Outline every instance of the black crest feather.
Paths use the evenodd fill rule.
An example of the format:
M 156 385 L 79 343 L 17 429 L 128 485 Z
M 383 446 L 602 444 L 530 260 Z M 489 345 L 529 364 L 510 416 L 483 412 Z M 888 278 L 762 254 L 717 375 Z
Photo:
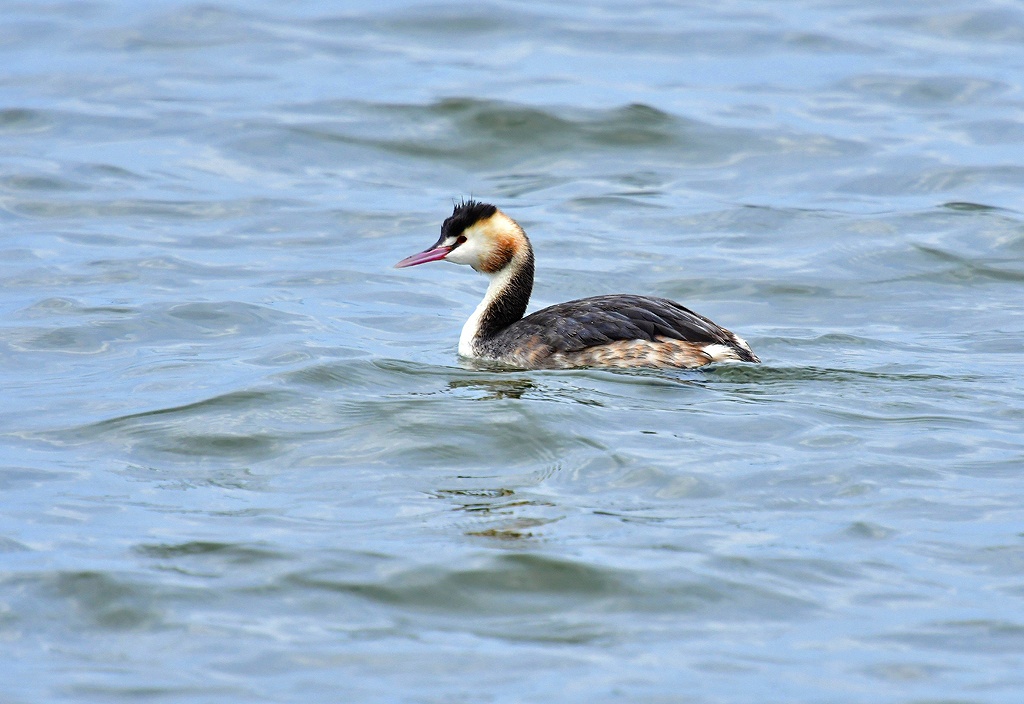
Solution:
M 443 222 L 441 229 L 441 237 L 457 237 L 467 228 L 480 221 L 492 216 L 498 210 L 494 205 L 473 200 L 464 200 L 454 206 L 452 215 Z

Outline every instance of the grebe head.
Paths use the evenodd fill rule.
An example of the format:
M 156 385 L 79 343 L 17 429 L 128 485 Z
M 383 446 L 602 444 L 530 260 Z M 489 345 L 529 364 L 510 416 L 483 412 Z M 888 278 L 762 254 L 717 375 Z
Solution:
M 394 265 L 398 269 L 433 261 L 444 260 L 459 264 L 467 264 L 477 271 L 489 274 L 495 274 L 503 269 L 517 256 L 530 248 L 525 234 L 518 224 L 493 205 L 469 200 L 456 205 L 451 216 L 444 221 L 438 241 L 425 251 L 409 256 Z

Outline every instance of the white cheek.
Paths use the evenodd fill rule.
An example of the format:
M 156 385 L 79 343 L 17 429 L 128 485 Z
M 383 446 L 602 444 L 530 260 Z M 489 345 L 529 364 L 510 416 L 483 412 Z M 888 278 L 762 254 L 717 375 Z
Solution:
M 479 264 L 480 258 L 480 253 L 475 241 L 468 241 L 455 249 L 446 256 L 444 260 L 459 264 L 469 265 L 475 268 Z

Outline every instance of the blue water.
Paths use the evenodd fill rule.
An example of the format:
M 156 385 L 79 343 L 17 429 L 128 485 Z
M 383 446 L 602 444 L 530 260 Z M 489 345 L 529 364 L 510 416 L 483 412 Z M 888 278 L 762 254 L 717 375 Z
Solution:
M 0 675 L 0 702 L 637 702 L 1020 703 L 1024 689 L 1024 214 L 1024 6 L 1002 2 L 435 3 L 99 2 L 0 5 Z M 577 297 L 622 291 L 672 297 L 744 336 L 765 363 L 694 371 L 502 371 L 460 363 L 455 342 L 485 285 L 472 271 L 442 263 L 395 271 L 392 263 L 431 244 L 454 199 L 472 196 L 498 204 L 530 232 L 539 262 L 533 308 Z

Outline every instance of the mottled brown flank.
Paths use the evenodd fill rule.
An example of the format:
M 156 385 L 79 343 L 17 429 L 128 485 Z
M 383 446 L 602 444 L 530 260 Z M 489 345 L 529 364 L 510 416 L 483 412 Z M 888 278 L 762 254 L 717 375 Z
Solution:
M 546 362 L 550 357 L 552 350 L 547 345 L 543 344 L 539 335 L 534 335 L 518 343 L 519 347 L 503 361 L 521 368 L 532 369 L 549 368 Z
M 517 250 L 517 245 L 513 238 L 505 235 L 499 235 L 493 238 L 493 244 L 486 258 L 481 261 L 480 271 L 489 274 L 493 274 L 499 271 L 507 265 L 513 258 Z
M 504 361 L 524 368 L 557 369 L 584 367 L 651 368 L 694 368 L 704 366 L 714 361 L 711 356 L 702 351 L 702 344 L 659 337 L 656 341 L 638 340 L 618 341 L 573 352 L 553 352 L 545 346 L 531 347 L 528 341 Z

